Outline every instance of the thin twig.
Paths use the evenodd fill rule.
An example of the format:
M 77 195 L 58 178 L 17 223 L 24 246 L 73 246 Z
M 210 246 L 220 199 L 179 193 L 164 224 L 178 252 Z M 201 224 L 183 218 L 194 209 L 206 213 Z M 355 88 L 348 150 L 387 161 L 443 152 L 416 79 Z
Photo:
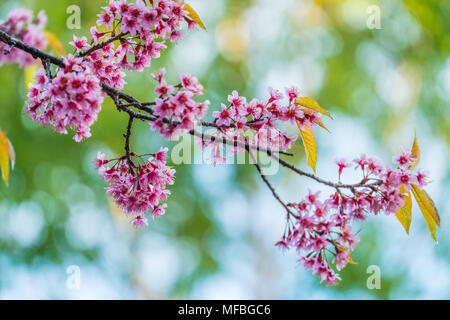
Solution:
M 284 207 L 288 214 L 298 219 L 300 218 L 300 217 L 291 211 L 287 204 L 283 201 L 281 199 L 275 189 L 265 175 L 263 174 L 262 169 L 257 161 L 255 155 L 250 151 L 249 150 L 249 154 L 252 159 L 255 166 L 259 174 L 264 182 L 268 187 L 271 191 L 275 199 Z
M 84 57 L 96 51 L 117 40 L 119 40 L 123 37 L 129 33 L 125 33 L 123 32 L 105 41 L 98 44 L 83 52 L 79 54 L 78 53 L 78 57 Z
M 125 136 L 125 141 L 126 139 L 125 146 L 126 158 L 129 166 L 130 168 L 132 171 L 133 163 L 131 159 L 130 142 L 130 140 L 132 132 L 132 128 L 134 117 L 131 115 L 129 115 L 129 119 Z
M 46 76 L 49 78 L 47 79 L 51 79 L 53 78 L 52 75 L 51 71 L 50 62 L 48 60 L 41 58 L 42 63 L 44 67 L 46 74 Z
M 356 188 L 367 187 L 371 188 L 380 184 L 379 182 L 367 183 L 363 181 L 359 183 L 354 184 L 350 184 L 334 183 L 330 181 L 325 180 L 313 174 L 304 171 L 296 167 L 292 164 L 280 158 L 274 154 L 271 155 L 271 157 L 278 162 L 283 166 L 293 171 L 302 176 L 310 178 L 322 184 L 332 187 L 336 189 L 352 189 Z

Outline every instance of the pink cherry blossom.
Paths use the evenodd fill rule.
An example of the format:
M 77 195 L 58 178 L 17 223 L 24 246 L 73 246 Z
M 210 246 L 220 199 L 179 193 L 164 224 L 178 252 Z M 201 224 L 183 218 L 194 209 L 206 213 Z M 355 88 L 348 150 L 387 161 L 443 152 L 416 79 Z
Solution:
M 87 38 L 85 37 L 83 37 L 79 38 L 74 35 L 73 37 L 73 41 L 68 44 L 70 44 L 75 47 L 75 48 L 78 53 L 81 52 L 90 48 L 90 46 L 87 42 Z
M 104 94 L 101 88 L 99 79 L 94 75 L 89 66 L 84 63 L 82 59 L 70 55 L 63 60 L 66 67 L 58 69 L 55 78 L 49 79 L 42 68 L 36 72 L 36 82 L 31 86 L 28 96 L 30 100 L 27 104 L 27 110 L 32 119 L 45 125 L 52 125 L 57 132 L 64 134 L 68 133 L 67 129 L 72 129 L 76 131 L 74 139 L 78 142 L 85 138 L 91 137 L 90 127 L 95 121 L 100 110 L 104 98 Z
M 183 132 L 188 132 L 193 129 L 196 122 L 203 118 L 209 105 L 209 101 L 198 102 L 194 100 L 195 97 L 203 94 L 203 88 L 196 78 L 186 74 L 181 74 L 180 78 L 182 82 L 174 86 L 169 86 L 164 78 L 165 72 L 163 68 L 159 73 L 151 75 L 159 84 L 154 91 L 160 96 L 155 101 L 155 105 L 153 109 L 153 114 L 159 118 L 151 123 L 151 129 L 156 131 L 167 139 L 173 138 Z
M 273 87 L 269 87 L 269 91 L 270 95 L 269 103 L 283 99 L 283 96 L 281 92 L 277 90 L 272 88 Z
M 100 14 L 98 14 L 98 18 L 99 18 L 96 23 L 98 26 L 105 25 L 109 30 L 112 26 L 112 22 L 114 21 L 114 16 L 112 13 L 108 12 L 104 12 Z
M 214 118 L 216 118 L 216 124 L 220 126 L 230 126 L 231 119 L 229 118 L 233 115 L 232 111 L 230 111 L 226 105 L 222 104 L 221 105 L 222 110 L 220 112 L 218 111 L 214 111 L 212 115 L 213 115 Z
M 428 177 L 428 173 L 427 171 L 419 170 L 416 175 L 416 179 L 415 179 L 419 188 L 423 189 L 429 182 Z
M 47 45 L 47 41 L 46 36 L 43 31 L 47 20 L 47 18 L 42 10 L 34 20 L 33 15 L 31 11 L 23 8 L 19 8 L 11 11 L 8 15 L 6 21 L 0 21 L 0 29 L 16 37 L 27 44 L 41 50 L 45 49 Z M 0 41 L 0 67 L 5 63 L 11 64 L 18 63 L 22 68 L 27 67 L 34 63 L 35 59 L 29 54 L 17 48 L 13 48 Z
M 340 188 L 323 201 L 320 198 L 320 194 L 309 191 L 305 198 L 291 207 L 296 209 L 297 215 L 293 218 L 289 216 L 286 231 L 276 246 L 285 249 L 295 248 L 300 256 L 299 261 L 308 269 L 319 276 L 321 282 L 325 281 L 328 285 L 336 285 L 340 278 L 338 274 L 332 269 L 332 263 L 338 271 L 343 269 L 348 263 L 352 261 L 351 252 L 359 242 L 359 238 L 352 229 L 351 221 L 365 220 L 370 213 L 377 214 L 384 212 L 387 216 L 396 213 L 403 204 L 405 195 L 398 190 L 402 184 L 406 190 L 410 190 L 413 183 L 421 187 L 425 186 L 427 174 L 420 170 L 414 175 L 409 166 L 412 160 L 407 152 L 402 151 L 400 157 L 394 158 L 394 162 L 399 164 L 399 168 L 395 169 L 384 167 L 379 159 L 362 156 L 353 160 L 356 165 L 356 169 L 360 170 L 365 181 L 371 184 L 370 189 L 364 185 L 352 188 L 346 192 Z M 349 167 L 350 163 L 344 159 L 334 160 L 338 167 L 339 176 L 343 173 L 343 169 Z M 325 259 L 326 255 L 331 255 L 331 259 Z
M 341 176 L 343 171 L 343 169 L 350 167 L 350 163 L 348 163 L 345 159 L 341 158 L 342 159 L 337 159 L 335 160 L 335 164 L 338 166 L 339 170 L 338 169 L 339 176 Z
M 94 162 L 95 162 L 96 169 L 98 169 L 104 165 L 108 163 L 108 161 L 104 159 L 105 155 L 104 153 L 98 152 L 97 158 L 96 158 Z
M 238 92 L 235 90 L 234 90 L 231 95 L 228 96 L 228 100 L 231 104 L 232 106 L 237 107 L 242 107 L 246 102 L 246 98 L 244 97 L 239 96 Z
M 148 219 L 144 217 L 140 216 L 136 216 L 135 218 L 131 220 L 131 224 L 135 227 L 137 228 L 139 227 L 143 227 L 144 225 L 148 225 Z
M 122 209 L 127 214 L 135 216 L 131 222 L 134 226 L 142 226 L 147 224 L 147 219 L 143 216 L 151 210 L 150 216 L 155 218 L 159 217 L 165 213 L 166 204 L 162 204 L 170 193 L 166 187 L 174 183 L 174 176 L 175 170 L 171 169 L 166 166 L 166 159 L 167 149 L 161 149 L 152 157 L 146 158 L 142 156 L 136 156 L 139 160 L 130 164 L 125 157 L 105 162 L 102 154 L 98 157 L 97 162 L 101 161 L 102 165 L 99 168 L 99 173 L 109 185 L 106 192 L 112 196 L 116 205 Z M 112 167 L 105 167 L 108 162 L 115 163 Z
M 288 97 L 290 102 L 294 101 L 294 100 L 300 98 L 298 90 L 296 87 L 289 87 L 291 88 L 286 88 L 286 94 Z
M 415 160 L 416 159 L 414 155 L 410 152 L 412 151 L 404 150 L 401 153 L 401 155 L 393 159 L 393 161 L 399 164 L 399 166 L 404 167 L 411 165 Z

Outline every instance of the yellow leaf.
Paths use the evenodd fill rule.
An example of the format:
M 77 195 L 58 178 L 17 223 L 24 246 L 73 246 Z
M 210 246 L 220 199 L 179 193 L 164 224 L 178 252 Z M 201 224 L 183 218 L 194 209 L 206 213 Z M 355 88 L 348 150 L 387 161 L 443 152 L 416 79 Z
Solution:
M 1 130 L 0 133 L 0 165 L 2 173 L 2 179 L 6 182 L 4 183 L 8 184 L 9 170 L 9 163 L 11 159 L 12 165 L 13 166 L 14 166 L 15 158 L 15 154 L 12 145 L 6 136 Z
M 183 8 L 183 10 L 187 11 L 189 13 L 188 16 L 189 17 L 199 25 L 202 29 L 206 30 L 206 28 L 199 16 L 196 12 L 189 4 L 185 4 Z
M 314 121 L 314 123 L 315 123 L 328 132 L 331 133 L 326 126 L 325 126 L 320 118 L 316 118 Z
M 415 158 L 414 163 L 409 166 L 409 170 L 411 170 L 419 163 L 420 157 L 420 150 L 417 139 L 416 133 L 415 133 L 413 145 L 411 151 L 412 155 L 414 155 L 416 159 Z
M 9 147 L 8 152 L 11 163 L 11 168 L 14 169 L 15 165 L 15 157 L 16 159 L 15 151 L 12 144 L 9 139 L 7 139 Z
M 296 100 L 296 104 L 300 105 L 304 107 L 323 114 L 326 115 L 332 119 L 333 119 L 330 113 L 321 107 L 319 105 L 316 101 L 311 98 L 307 97 L 300 97 L 300 98 Z
M 412 184 L 412 191 L 418 205 L 423 215 L 426 222 L 431 235 L 433 239 L 437 242 L 436 235 L 436 226 L 440 226 L 440 219 L 437 208 L 436 208 L 434 203 L 430 196 L 423 190 L 419 189 L 419 186 Z
M 314 124 L 315 123 L 324 129 L 328 132 L 331 133 L 320 118 L 316 117 L 314 120 Z M 308 109 L 299 107 L 299 109 L 303 111 L 305 113 L 309 115 L 311 115 L 313 111 Z
M 53 33 L 48 31 L 44 31 L 44 33 L 51 49 L 58 55 L 61 56 L 65 56 L 66 54 L 63 46 L 59 40 Z
M 39 67 L 40 67 L 39 63 L 34 63 L 30 66 L 25 68 L 24 73 L 24 79 L 25 87 L 28 91 L 30 83 L 33 84 L 35 81 L 35 74 Z
M 349 258 L 348 261 L 351 264 L 356 264 L 358 263 L 354 261 L 351 255 L 349 250 L 345 247 L 341 245 L 339 245 L 339 249 L 344 252 L 347 252 Z
M 302 129 L 299 122 L 297 120 L 297 124 L 300 131 L 303 143 L 307 157 L 307 161 L 308 165 L 313 169 L 314 173 L 316 169 L 317 155 L 317 147 L 314 135 L 312 131 L 308 125 L 307 126 L 306 124 L 304 129 Z
M 407 234 L 409 234 L 409 231 L 412 218 L 412 204 L 411 193 L 407 191 L 403 185 L 400 188 L 400 192 L 405 195 L 404 198 L 404 205 L 400 208 L 398 210 L 396 214 L 395 215 L 405 229 Z

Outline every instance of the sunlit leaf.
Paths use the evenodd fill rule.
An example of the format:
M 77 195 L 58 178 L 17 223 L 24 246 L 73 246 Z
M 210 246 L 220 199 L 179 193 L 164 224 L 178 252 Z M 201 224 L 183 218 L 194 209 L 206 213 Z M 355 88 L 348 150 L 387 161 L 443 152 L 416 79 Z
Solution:
M 24 71 L 24 81 L 25 87 L 28 91 L 30 84 L 33 84 L 35 81 L 35 75 L 36 71 L 40 68 L 40 64 L 36 62 L 30 66 L 25 68 Z
M 354 261 L 349 250 L 345 247 L 341 245 L 339 245 L 339 249 L 342 251 L 347 253 L 348 255 L 348 262 L 351 264 L 356 264 L 358 263 Z
M 404 205 L 400 208 L 398 210 L 395 215 L 397 219 L 398 219 L 405 229 L 406 233 L 409 234 L 410 224 L 411 226 L 412 214 L 412 204 L 411 193 L 404 188 L 403 184 L 400 188 L 400 192 L 405 195 L 404 196 Z
M 319 105 L 314 99 L 307 97 L 300 97 L 300 98 L 296 100 L 296 104 L 312 110 L 323 114 L 333 119 L 330 113 L 321 107 Z
M 414 163 L 410 165 L 409 169 L 411 170 L 412 169 L 419 163 L 420 157 L 420 150 L 419 145 L 417 139 L 416 133 L 415 133 L 413 145 L 411 150 L 412 156 L 413 154 L 416 158 L 414 161 Z
M 426 222 L 431 235 L 433 239 L 437 242 L 436 235 L 436 226 L 440 226 L 440 218 L 436 207 L 433 201 L 429 195 L 423 190 L 419 189 L 419 187 L 415 185 L 412 185 L 412 191 L 418 205 L 423 215 Z
M 206 28 L 199 16 L 196 12 L 189 4 L 185 4 L 183 8 L 185 11 L 189 12 L 188 17 L 190 18 L 198 24 L 202 29 L 206 30 Z
M 316 117 L 313 122 L 318 125 L 322 128 L 326 130 L 327 132 L 331 133 L 320 118 Z M 303 112 L 309 115 L 313 113 L 315 111 L 310 110 L 306 108 L 301 108 L 299 107 Z
M 317 147 L 314 135 L 312 131 L 308 125 L 307 125 L 302 129 L 299 122 L 297 120 L 298 127 L 300 131 L 303 143 L 307 157 L 307 161 L 308 165 L 313 169 L 314 173 L 316 169 L 317 155 Z
M 6 182 L 4 183 L 8 184 L 9 172 L 10 160 L 11 162 L 12 168 L 14 167 L 15 159 L 15 153 L 11 143 L 4 133 L 0 130 L 0 165 L 2 173 L 2 179 Z
M 63 46 L 57 37 L 52 32 L 46 31 L 44 33 L 51 49 L 59 56 L 65 56 L 66 54 Z
M 328 132 L 331 133 L 326 126 L 325 126 L 320 118 L 316 118 L 314 121 L 314 123 L 315 123 Z

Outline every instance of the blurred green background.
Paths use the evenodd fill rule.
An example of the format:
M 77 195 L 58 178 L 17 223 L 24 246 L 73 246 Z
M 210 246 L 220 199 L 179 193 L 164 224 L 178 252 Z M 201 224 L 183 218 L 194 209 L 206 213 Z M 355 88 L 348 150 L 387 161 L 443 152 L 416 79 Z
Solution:
M 450 298 L 449 186 L 450 100 L 450 2 L 445 0 L 363 1 L 313 0 L 189 0 L 207 26 L 208 31 L 197 30 L 170 48 L 143 73 L 128 75 L 125 91 L 145 101 L 151 100 L 154 86 L 149 74 L 166 66 L 170 80 L 176 81 L 178 72 L 190 72 L 200 78 L 215 110 L 234 88 L 249 98 L 267 96 L 267 85 L 280 89 L 294 84 L 334 114 L 335 121 L 325 121 L 332 134 L 317 132 L 319 150 L 318 175 L 335 180 L 334 157 L 352 157 L 363 153 L 380 156 L 387 164 L 401 147 L 410 147 L 416 129 L 422 152 L 421 166 L 430 171 L 433 184 L 427 189 L 440 210 L 442 224 L 438 232 L 439 246 L 434 244 L 418 209 L 414 207 L 411 235 L 407 236 L 395 217 L 376 216 L 361 225 L 361 242 L 354 252 L 355 265 L 348 266 L 341 274 L 343 280 L 337 287 L 329 288 L 318 284 L 318 279 L 297 264 L 295 252 L 284 254 L 273 246 L 282 234 L 284 225 L 282 209 L 266 189 L 252 167 L 245 165 L 179 165 L 166 216 L 143 229 L 134 230 L 120 214 L 110 209 L 101 178 L 95 172 L 92 161 L 99 149 L 112 157 L 122 154 L 126 115 L 117 113 L 108 99 L 92 131 L 94 136 L 81 144 L 32 122 L 24 111 L 24 72 L 16 65 L 2 66 L 0 73 L 0 127 L 12 141 L 17 154 L 17 162 L 8 187 L 0 183 L 0 298 L 119 299 L 183 298 L 354 299 L 383 299 Z M 48 17 L 47 29 L 57 35 L 67 50 L 73 34 L 86 36 L 106 0 L 33 0 L 12 1 L 0 0 L 0 17 L 4 19 L 12 7 L 25 6 L 35 11 L 44 10 Z M 278 175 L 270 177 L 285 200 L 298 201 L 308 188 L 330 191 L 281 169 Z M 145 153 L 177 143 L 164 141 L 149 130 L 147 124 L 139 123 L 134 131 L 133 146 L 138 153 Z M 382 277 L 381 290 L 369 290 L 366 286 L 369 265 L 379 265 Z M 81 30 L 69 30 L 66 24 L 70 4 L 81 8 Z M 77 265 L 81 271 L 81 287 L 77 291 L 67 288 L 67 267 Z M 368 29 L 369 7 L 375 5 L 381 10 L 381 29 Z M 301 142 L 294 147 L 296 164 L 307 169 Z M 349 171 L 348 180 L 357 178 Z

